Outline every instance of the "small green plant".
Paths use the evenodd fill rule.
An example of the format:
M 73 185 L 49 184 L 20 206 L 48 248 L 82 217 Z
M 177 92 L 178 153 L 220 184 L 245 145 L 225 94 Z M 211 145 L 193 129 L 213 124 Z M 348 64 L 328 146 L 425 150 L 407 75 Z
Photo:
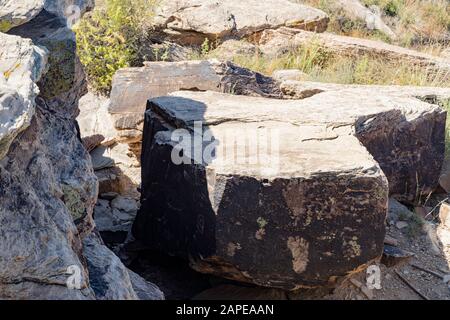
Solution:
M 4 20 L 0 20 L 0 32 L 6 32 L 10 30 L 12 26 L 12 24 L 8 21 Z
M 147 33 L 150 28 L 149 24 L 155 7 L 157 4 L 157 0 L 105 0 L 105 7 L 97 10 L 84 18 L 75 28 L 78 46 L 78 55 L 85 68 L 89 82 L 93 89 L 103 94 L 108 94 L 111 88 L 112 77 L 118 69 L 131 66 L 136 66 L 140 64 L 140 50 L 141 44 Z
M 168 60 L 169 59 L 170 49 L 167 45 L 162 48 L 159 48 L 157 47 L 152 50 L 153 52 L 153 56 L 155 61 L 162 61 L 164 62 Z
M 210 44 L 210 42 L 208 38 L 205 38 L 205 39 L 202 44 L 201 47 L 201 55 L 205 56 L 209 53 L 211 49 Z
M 411 238 L 414 238 L 418 236 L 422 231 L 424 223 L 424 221 L 422 217 L 415 213 L 413 213 L 410 218 L 408 222 L 408 227 L 406 231 L 407 236 Z
M 400 6 L 400 4 L 398 0 L 390 0 L 384 5 L 383 9 L 386 15 L 391 16 L 397 16 L 399 12 Z

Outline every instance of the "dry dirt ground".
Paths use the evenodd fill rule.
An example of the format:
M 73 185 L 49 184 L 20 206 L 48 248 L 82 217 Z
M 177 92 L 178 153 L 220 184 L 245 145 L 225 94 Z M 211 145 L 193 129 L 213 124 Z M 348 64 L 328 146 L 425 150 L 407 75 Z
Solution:
M 441 275 L 450 273 L 448 268 L 450 261 L 448 253 L 446 258 L 443 251 L 439 252 L 433 252 L 431 241 L 427 234 L 422 234 L 413 238 L 405 231 L 399 230 L 394 226 L 389 227 L 388 234 L 398 240 L 398 247 L 404 250 L 414 253 L 414 255 L 410 261 L 387 269 L 383 264 L 379 264 L 381 271 L 381 290 L 373 289 L 367 296 L 362 289 L 356 287 L 351 281 L 347 281 L 332 294 L 323 298 L 328 299 L 341 299 L 408 300 L 426 299 L 435 300 L 450 300 L 450 287 L 441 279 L 434 275 L 422 270 L 420 270 L 412 266 L 413 264 Z M 367 281 L 365 272 L 354 277 L 363 284 Z M 411 285 L 425 297 L 422 297 L 404 282 L 400 279 L 400 275 Z M 450 244 L 446 243 L 448 252 Z
M 397 264 L 388 268 L 382 263 L 378 263 L 381 273 L 380 281 L 381 289 L 375 289 L 369 290 L 366 285 L 366 270 L 343 282 L 339 287 L 332 291 L 307 291 L 294 294 L 274 289 L 251 287 L 225 280 L 200 274 L 190 269 L 187 263 L 181 260 L 152 252 L 147 252 L 139 256 L 130 267 L 148 280 L 158 285 L 165 294 L 167 299 L 211 299 L 246 300 L 261 299 L 265 300 L 274 299 L 291 300 L 312 299 L 341 300 L 419 300 L 423 299 L 438 300 L 450 300 L 450 284 L 444 283 L 442 277 L 449 274 L 450 258 L 450 229 L 443 227 L 439 222 L 437 215 L 439 208 L 437 207 L 432 214 L 427 215 L 425 222 L 415 219 L 410 216 L 398 214 L 394 215 L 389 214 L 387 221 L 387 238 L 397 242 L 395 246 L 406 252 L 414 255 L 408 259 L 402 260 Z M 428 271 L 421 270 L 413 266 L 417 266 Z M 402 225 L 399 221 L 407 222 Z
M 410 300 L 422 299 L 439 300 L 450 300 L 450 283 L 445 283 L 441 277 L 450 274 L 449 268 L 450 264 L 450 230 L 441 224 L 438 217 L 439 205 L 436 205 L 430 214 L 430 209 L 424 213 L 425 220 L 412 219 L 400 216 L 394 216 L 390 213 L 387 220 L 387 238 L 392 238 L 397 241 L 396 246 L 404 251 L 414 254 L 409 260 L 388 268 L 380 262 L 381 278 L 381 290 L 362 290 L 355 285 L 356 281 L 347 281 L 332 294 L 325 297 L 325 299 L 339 299 Z M 365 272 L 353 277 L 362 284 L 366 283 L 366 276 Z M 403 220 L 408 224 L 401 228 L 398 222 Z M 433 199 L 435 203 L 441 199 Z

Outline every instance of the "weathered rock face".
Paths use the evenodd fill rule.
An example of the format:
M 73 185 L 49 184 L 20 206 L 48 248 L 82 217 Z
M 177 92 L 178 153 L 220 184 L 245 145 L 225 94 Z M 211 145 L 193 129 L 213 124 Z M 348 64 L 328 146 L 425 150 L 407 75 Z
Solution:
M 75 117 L 78 112 L 78 100 L 86 91 L 86 84 L 81 66 L 75 54 L 75 42 L 72 32 L 67 28 L 64 17 L 45 11 L 39 6 L 35 15 L 24 21 L 22 25 L 9 30 L 8 34 L 0 33 L 3 45 L 0 54 L 0 125 L 1 129 L 0 142 L 2 151 L 0 158 L 0 233 L 0 299 L 134 299 L 139 297 L 133 290 L 133 281 L 126 277 L 128 271 L 99 240 L 92 240 L 94 224 L 92 214 L 97 197 L 98 183 L 93 171 L 91 160 L 80 139 Z M 14 5 L 23 7 L 31 2 L 15 0 Z M 58 1 L 46 1 L 45 5 L 63 5 Z M 70 289 L 68 283 L 74 284 L 76 288 Z M 81 0 L 78 4 L 85 5 Z
M 44 0 L 17 1 L 15 0 L 3 0 L 0 4 L 0 32 L 5 32 L 18 25 L 25 23 L 30 20 L 39 13 L 42 9 L 44 5 Z
M 145 121 L 142 164 L 142 205 L 133 227 L 134 236 L 147 244 L 170 253 L 188 258 L 196 270 L 259 285 L 293 290 L 300 287 L 329 285 L 380 256 L 382 251 L 388 194 L 391 172 L 383 173 L 382 168 L 388 154 L 409 153 L 410 146 L 417 142 L 424 146 L 426 140 L 435 155 L 442 159 L 445 112 L 438 107 L 412 98 L 376 95 L 362 105 L 356 92 L 323 93 L 305 100 L 293 101 L 238 96 L 216 93 L 177 92 L 168 96 L 149 100 Z M 185 145 L 180 149 L 178 128 L 193 135 L 194 142 L 208 131 L 212 134 L 199 143 L 200 155 Z M 410 158 L 407 165 L 428 168 L 437 164 Z M 263 143 L 269 131 L 273 143 L 266 149 Z M 200 156 L 210 154 L 213 149 L 215 154 L 211 162 Z M 178 165 L 173 162 L 174 154 L 185 161 Z M 203 121 L 201 132 L 196 125 L 196 121 Z M 210 141 L 216 141 L 217 145 L 211 147 Z M 393 134 L 392 127 L 399 129 Z
M 77 118 L 80 128 L 82 138 L 85 144 L 89 145 L 92 141 L 98 141 L 89 149 L 93 162 L 94 170 L 99 182 L 99 194 L 111 192 L 118 193 L 139 199 L 139 195 L 137 189 L 140 183 L 140 166 L 135 154 L 129 151 L 129 146 L 121 142 L 117 142 L 118 132 L 114 127 L 112 115 L 108 111 L 109 99 L 104 97 L 98 96 L 92 93 L 89 93 L 80 99 L 79 107 L 80 113 Z M 99 143 L 98 137 L 103 137 Z
M 160 62 L 151 62 L 140 68 L 127 68 L 119 70 L 114 76 L 109 108 L 109 112 L 113 115 L 114 125 L 118 132 L 118 140 L 129 144 L 131 150 L 137 154 L 139 159 L 140 154 L 144 116 L 146 101 L 150 98 L 164 95 L 179 90 L 194 90 L 203 91 L 208 90 L 255 96 L 281 97 L 281 93 L 275 80 L 262 75 L 240 67 L 230 62 L 221 62 L 217 60 L 192 61 L 172 63 Z
M 95 234 L 92 234 L 83 241 L 84 247 L 83 247 L 89 273 L 90 285 L 96 294 L 96 299 L 101 300 L 164 300 L 164 294 L 154 285 L 147 282 L 138 275 L 125 267 L 117 256 L 105 246 L 99 236 Z
M 427 195 L 436 188 L 436 177 L 440 177 L 441 186 L 446 187 L 441 172 L 443 164 L 443 155 L 445 131 L 442 127 L 442 123 L 445 122 L 445 117 L 442 113 L 438 118 L 434 115 L 423 115 L 422 120 L 411 124 L 407 130 L 414 133 L 410 135 L 404 135 L 405 127 L 395 125 L 403 120 L 392 118 L 392 126 L 385 128 L 383 136 L 368 140 L 364 140 L 365 133 L 360 133 L 360 139 L 380 164 L 389 181 L 390 194 L 401 201 L 413 203 L 421 195 Z M 313 96 L 322 92 L 335 92 L 335 94 L 346 94 L 351 93 L 361 96 L 371 96 L 373 92 L 390 97 L 416 98 L 426 102 L 443 106 L 447 105 L 450 100 L 450 88 L 402 86 L 386 86 L 348 85 L 302 81 L 285 81 L 279 86 L 285 97 L 290 96 L 295 99 L 302 99 Z
M 156 29 L 161 31 L 165 38 L 184 45 L 201 45 L 206 38 L 213 41 L 226 39 L 230 37 L 244 38 L 255 34 L 265 29 L 275 29 L 286 26 L 322 32 L 327 28 L 328 16 L 320 10 L 303 5 L 293 3 L 286 0 L 253 0 L 241 1 L 231 0 L 225 1 L 203 0 L 179 0 L 175 1 L 165 1 L 158 7 L 155 19 Z
M 379 41 L 336 35 L 329 33 L 318 33 L 283 27 L 276 30 L 265 30 L 262 34 L 259 40 L 259 47 L 263 54 L 270 56 L 274 56 L 282 54 L 296 48 L 313 43 L 324 48 L 328 53 L 353 57 L 358 57 L 362 55 L 367 55 L 401 63 L 409 63 L 430 68 L 430 71 L 447 72 L 450 70 L 450 63 L 446 59 L 437 57 L 424 53 L 389 44 Z
M 7 32 L 12 28 L 28 22 L 37 16 L 44 9 L 48 12 L 60 17 L 69 18 L 74 15 L 74 19 L 80 18 L 81 15 L 94 7 L 94 0 L 28 0 L 24 1 L 12 0 L 3 0 L 0 4 L 0 32 Z
M 258 50 L 257 46 L 247 41 L 243 40 L 229 39 L 220 44 L 218 47 L 214 48 L 214 50 L 210 52 L 210 55 L 216 57 L 220 57 L 220 59 L 228 60 L 232 60 L 236 56 L 244 56 L 242 55 L 252 56 L 258 54 Z
M 0 159 L 4 157 L 15 137 L 29 125 L 35 109 L 34 101 L 38 93 L 38 89 L 35 83 L 42 75 L 47 55 L 45 49 L 33 45 L 31 40 L 13 36 L 8 36 L 0 32 L 0 39 L 5 47 L 10 48 L 7 52 L 2 50 L 0 57 L 0 100 L 2 107 L 0 110 Z
M 329 92 L 348 91 L 359 92 L 362 94 L 372 91 L 382 94 L 393 96 L 417 98 L 424 101 L 435 104 L 444 103 L 450 99 L 450 88 L 432 87 L 405 86 L 393 85 L 350 85 L 330 83 L 305 81 L 286 80 L 280 84 L 280 88 L 285 98 L 302 99 L 309 97 L 322 92 Z
M 94 217 L 97 229 L 100 233 L 104 241 L 112 246 L 124 243 L 130 230 L 138 209 L 139 204 L 137 200 L 129 197 L 125 197 L 113 192 L 100 194 L 100 198 L 98 201 L 94 210 Z

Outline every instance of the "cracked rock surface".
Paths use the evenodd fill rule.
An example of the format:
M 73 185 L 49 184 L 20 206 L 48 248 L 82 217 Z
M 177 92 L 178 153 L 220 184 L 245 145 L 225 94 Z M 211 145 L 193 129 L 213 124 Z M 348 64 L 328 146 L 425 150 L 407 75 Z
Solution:
M 381 255 L 385 230 L 385 221 L 389 191 L 401 197 L 410 198 L 416 180 L 424 189 L 436 187 L 444 152 L 445 112 L 438 106 L 409 97 L 374 94 L 361 104 L 359 92 L 325 92 L 303 100 L 284 100 L 239 96 L 214 92 L 180 92 L 149 100 L 144 127 L 141 206 L 133 227 L 134 236 L 152 247 L 189 259 L 193 268 L 198 271 L 258 285 L 293 290 L 303 287 L 332 286 L 341 278 L 358 271 Z M 189 132 L 193 141 L 191 145 L 181 145 L 174 136 Z M 261 141 L 271 135 L 278 144 L 260 150 Z M 205 160 L 204 154 L 213 154 L 212 161 Z M 203 127 L 199 130 L 196 121 L 202 121 Z M 178 154 L 179 166 L 172 160 Z
M 203 43 L 207 37 L 211 40 L 221 40 L 231 37 L 241 38 L 250 36 L 267 29 L 276 29 L 283 26 L 288 26 L 297 28 L 322 32 L 326 29 L 329 19 L 323 11 L 303 5 L 290 2 L 286 0 L 253 0 L 241 1 L 231 0 L 225 1 L 203 0 L 177 0 L 163 2 L 157 10 L 154 20 L 156 29 L 161 31 L 165 38 L 183 45 L 198 45 Z

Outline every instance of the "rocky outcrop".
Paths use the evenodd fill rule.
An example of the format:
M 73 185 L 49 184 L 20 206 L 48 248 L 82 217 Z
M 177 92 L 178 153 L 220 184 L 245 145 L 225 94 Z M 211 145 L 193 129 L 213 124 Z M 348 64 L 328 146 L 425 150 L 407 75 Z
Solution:
M 301 29 L 323 32 L 326 28 L 328 23 L 328 16 L 320 10 L 303 5 L 293 3 L 286 0 L 253 0 L 241 1 L 231 0 L 225 1 L 203 0 L 178 0 L 176 1 L 165 1 L 158 8 L 154 18 L 155 28 L 161 32 L 163 38 L 184 45 L 200 45 L 207 39 L 214 41 L 220 41 L 231 37 L 240 39 L 252 36 L 266 29 L 276 29 L 283 26 L 293 27 Z
M 101 194 L 94 210 L 94 217 L 97 229 L 100 233 L 105 242 L 113 246 L 125 242 L 127 236 L 137 213 L 139 205 L 138 201 L 132 198 L 122 196 L 116 193 L 111 192 Z
M 164 300 L 164 294 L 154 285 L 145 281 L 139 276 L 125 267 L 117 256 L 105 246 L 98 235 L 92 234 L 84 240 L 84 254 L 86 258 L 89 273 L 90 285 L 96 294 L 96 299 L 101 300 L 138 300 L 142 299 L 147 300 Z
M 281 97 L 281 93 L 278 88 L 278 84 L 275 80 L 236 65 L 230 62 L 223 62 L 215 60 L 207 61 L 187 61 L 175 63 L 157 62 L 147 62 L 143 68 L 127 68 L 119 70 L 114 76 L 108 111 L 112 114 L 115 129 L 118 130 L 118 141 L 130 144 L 130 148 L 139 158 L 140 154 L 145 106 L 148 99 L 154 97 L 165 95 L 171 92 L 184 89 L 202 91 L 209 90 L 256 96 Z
M 44 4 L 44 0 L 31 0 L 27 1 L 7 0 L 3 0 L 0 4 L 0 32 L 5 32 L 16 26 L 20 25 L 27 22 L 36 16 L 43 8 Z
M 437 130 L 434 124 L 419 123 L 417 128 L 409 128 L 417 133 L 406 142 L 402 132 L 403 128 L 391 128 L 385 130 L 384 136 L 394 138 L 394 144 L 382 148 L 366 146 L 371 152 L 371 148 L 377 148 L 378 152 L 373 154 L 387 176 L 390 184 L 390 194 L 402 201 L 412 203 L 417 200 L 420 195 L 427 195 L 437 187 L 436 179 L 438 175 L 442 187 L 445 174 L 441 170 L 443 166 L 443 156 L 442 152 L 445 133 L 442 128 Z M 371 96 L 374 92 L 387 97 L 414 98 L 432 104 L 439 105 L 445 108 L 450 102 L 450 88 L 403 86 L 363 85 L 348 85 L 302 81 L 289 81 L 281 82 L 280 88 L 286 98 L 303 99 L 325 92 L 344 95 L 349 94 L 362 97 Z M 428 145 L 436 142 L 424 142 L 427 140 L 440 142 L 429 150 Z M 425 166 L 427 162 L 434 165 L 430 167 Z M 426 143 L 427 147 L 423 148 L 422 143 Z M 376 144 L 380 142 L 381 138 L 376 142 L 370 144 Z M 444 122 L 445 117 L 438 122 Z
M 76 44 L 72 32 L 68 29 L 65 18 L 56 8 L 63 9 L 72 1 L 45 1 L 45 10 L 40 6 L 29 9 L 37 12 L 21 21 L 22 25 L 9 29 L 8 34 L 0 33 L 4 49 L 0 53 L 0 128 L 1 155 L 0 160 L 0 235 L 0 299 L 134 299 L 139 297 L 133 289 L 133 280 L 127 277 L 128 269 L 98 240 L 93 239 L 94 222 L 91 214 L 97 199 L 98 183 L 93 171 L 91 160 L 81 141 L 75 117 L 78 113 L 78 100 L 87 90 L 83 71 L 75 53 Z M 16 7 L 27 8 L 31 1 L 14 1 Z M 90 2 L 77 1 L 83 7 Z M 162 296 L 155 290 L 155 296 Z
M 413 98 L 374 94 L 362 104 L 356 92 L 322 93 L 307 99 L 295 101 L 240 96 L 211 92 L 183 92 L 149 100 L 145 121 L 142 163 L 142 203 L 133 227 L 133 236 L 152 247 L 190 259 L 192 267 L 199 271 L 254 284 L 291 290 L 306 287 L 334 285 L 337 280 L 359 270 L 382 255 L 388 191 L 410 198 L 417 188 L 436 186 L 444 151 L 445 112 L 437 106 Z
M 0 52 L 0 100 L 2 107 L 0 110 L 0 159 L 4 157 L 8 150 L 12 142 L 19 133 L 28 127 L 34 114 L 35 108 L 35 99 L 38 93 L 38 88 L 35 83 L 39 80 L 44 70 L 47 57 L 47 51 L 34 45 L 31 40 L 14 36 L 10 36 L 0 33 L 0 40 L 9 50 Z
M 403 86 L 395 85 L 351 85 L 331 83 L 321 82 L 287 80 L 280 83 L 280 88 L 285 98 L 302 99 L 307 98 L 322 92 L 327 92 L 350 91 L 364 93 L 368 94 L 373 91 L 391 96 L 408 97 L 413 97 L 436 104 L 440 103 L 444 104 L 446 101 L 450 101 L 450 88 L 436 87 Z
M 239 56 L 254 56 L 258 54 L 258 48 L 253 44 L 247 41 L 243 40 L 230 39 L 225 41 L 211 51 L 208 55 L 212 57 L 217 57 L 224 60 L 229 60 L 231 61 L 234 57 Z
M 3 0 L 0 4 L 0 32 L 6 32 L 15 27 L 26 23 L 34 18 L 45 9 L 48 12 L 60 17 L 71 19 L 75 21 L 82 17 L 80 16 L 94 7 L 94 0 L 28 0 L 24 1 L 12 0 Z
M 140 183 L 140 166 L 139 161 L 134 153 L 129 151 L 129 145 L 120 141 L 118 132 L 114 127 L 114 122 L 113 117 L 108 111 L 110 100 L 104 97 L 95 95 L 91 92 L 81 98 L 79 103 L 80 113 L 77 118 L 80 127 L 81 135 L 84 143 L 90 145 L 92 141 L 97 142 L 91 150 L 89 150 L 93 162 L 94 170 L 99 182 L 99 195 L 112 192 L 139 200 L 139 194 L 137 190 Z M 98 144 L 98 137 L 104 137 Z
M 262 34 L 259 41 L 259 48 L 265 55 L 274 56 L 282 54 L 299 47 L 313 44 L 322 47 L 330 54 L 343 55 L 356 58 L 363 55 L 380 58 L 391 62 L 408 63 L 429 68 L 430 72 L 442 72 L 447 75 L 450 69 L 450 64 L 448 60 L 421 52 L 416 51 L 378 41 L 337 35 L 329 33 L 319 33 L 304 31 L 292 28 L 283 28 L 275 30 L 265 30 Z

